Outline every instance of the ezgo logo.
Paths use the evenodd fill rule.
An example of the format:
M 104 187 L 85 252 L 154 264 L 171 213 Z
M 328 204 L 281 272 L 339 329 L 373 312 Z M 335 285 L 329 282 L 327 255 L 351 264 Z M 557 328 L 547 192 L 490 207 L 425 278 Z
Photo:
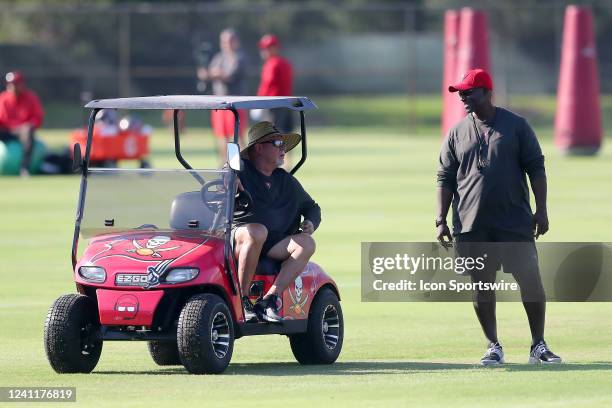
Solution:
M 141 287 L 147 285 L 148 281 L 148 276 L 145 274 L 117 274 L 115 280 L 115 284 L 118 286 L 139 286 Z

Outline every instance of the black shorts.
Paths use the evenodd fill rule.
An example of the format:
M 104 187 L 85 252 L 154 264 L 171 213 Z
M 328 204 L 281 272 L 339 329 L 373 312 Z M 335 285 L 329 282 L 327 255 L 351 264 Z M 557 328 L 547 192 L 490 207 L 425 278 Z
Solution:
M 267 255 L 270 249 L 275 246 L 278 242 L 282 241 L 286 236 L 282 234 L 278 233 L 269 233 L 264 244 L 261 251 L 260 258 Z M 231 239 L 233 247 L 235 247 L 235 233 L 238 228 L 243 226 L 247 224 L 242 224 L 238 225 L 233 225 L 231 232 Z
M 505 273 L 513 273 L 528 270 L 534 270 L 539 271 L 538 264 L 538 257 L 534 239 L 533 237 L 509 231 L 494 229 L 480 229 L 460 234 L 454 237 L 457 255 L 463 257 L 486 257 L 487 270 L 496 271 L 502 268 Z
M 522 302 L 541 302 L 545 300 L 545 294 L 539 270 L 537 249 L 533 237 L 508 231 L 492 229 L 480 229 L 475 231 L 455 235 L 455 245 L 457 256 L 477 258 L 478 257 L 485 257 L 484 268 L 479 270 L 474 267 L 466 271 L 463 275 L 470 275 L 472 282 L 496 282 L 496 272 L 502 267 L 505 273 L 510 273 L 518 284 L 521 291 Z M 480 294 L 475 290 L 475 299 L 479 299 Z

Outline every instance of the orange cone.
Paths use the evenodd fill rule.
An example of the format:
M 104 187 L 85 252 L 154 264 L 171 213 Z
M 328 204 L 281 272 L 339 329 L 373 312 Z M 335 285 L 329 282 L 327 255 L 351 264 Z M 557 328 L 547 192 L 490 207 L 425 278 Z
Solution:
M 596 49 L 594 40 L 593 19 L 591 11 L 588 7 L 572 6 L 566 8 L 557 101 L 557 110 L 555 122 L 555 144 L 562 152 L 570 154 L 595 154 L 600 148 L 603 137 L 599 91 L 599 84 Z
M 442 92 L 443 111 L 441 124 L 443 137 L 447 134 L 448 130 L 456 123 L 456 118 L 452 118 L 449 114 L 453 109 L 453 105 L 459 104 L 457 96 L 448 92 L 448 85 L 456 82 L 457 77 L 456 73 L 459 37 L 460 21 L 460 15 L 458 11 L 454 10 L 446 10 L 444 20 L 444 50 Z
M 446 88 L 449 84 L 459 83 L 467 71 L 477 68 L 481 68 L 490 73 L 490 62 L 488 38 L 487 16 L 484 12 L 467 7 L 460 10 L 459 21 L 459 39 L 457 55 L 457 60 L 454 79 L 446 84 Z M 457 95 L 450 95 L 455 101 L 445 107 L 444 118 L 443 123 L 449 127 L 443 128 L 444 134 L 466 115 L 465 109 L 459 100 Z

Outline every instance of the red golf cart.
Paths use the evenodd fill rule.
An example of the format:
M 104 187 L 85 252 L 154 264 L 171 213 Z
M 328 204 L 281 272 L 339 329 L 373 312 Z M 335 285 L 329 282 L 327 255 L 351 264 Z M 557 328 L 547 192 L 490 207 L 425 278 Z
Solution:
M 317 107 L 306 97 L 158 96 L 148 97 L 95 100 L 85 106 L 91 110 L 84 155 L 78 143 L 74 149 L 74 169 L 82 174 L 72 249 L 73 275 L 78 294 L 61 295 L 50 307 L 45 324 L 44 337 L 46 354 L 53 369 L 59 373 L 91 372 L 99 361 L 104 341 L 147 340 L 152 358 L 159 365 L 182 365 L 191 373 L 222 373 L 231 361 L 234 339 L 252 335 L 279 334 L 288 336 L 292 351 L 301 364 L 331 364 L 337 359 L 343 345 L 343 318 L 338 287 L 317 263 L 310 262 L 298 278 L 282 295 L 282 324 L 245 322 L 231 239 L 232 218 L 237 212 L 246 211 L 251 204 L 248 194 L 236 194 L 235 182 L 241 167 L 238 143 L 239 109 L 263 109 L 284 108 L 298 111 L 301 121 L 302 157 L 290 172 L 294 173 L 306 160 L 306 134 L 304 111 Z M 182 169 L 134 169 L 89 167 L 96 113 L 102 109 L 171 109 L 174 113 L 174 148 Z M 220 170 L 193 169 L 181 153 L 178 119 L 180 110 L 200 110 L 223 109 L 232 111 L 236 119 L 234 142 L 228 144 L 228 167 Z M 277 262 L 262 256 L 251 285 L 249 296 L 254 300 L 268 290 L 280 268 Z M 79 257 L 78 244 L 81 239 L 88 240 L 87 246 Z

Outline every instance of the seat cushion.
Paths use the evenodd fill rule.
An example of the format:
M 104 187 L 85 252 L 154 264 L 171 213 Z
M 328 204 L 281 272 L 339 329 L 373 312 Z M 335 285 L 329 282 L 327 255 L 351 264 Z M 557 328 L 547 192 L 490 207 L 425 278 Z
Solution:
M 197 221 L 197 229 L 208 229 L 212 227 L 214 217 L 214 213 L 203 203 L 200 191 L 193 191 L 191 192 L 185 192 L 177 195 L 172 204 L 170 218 L 170 225 L 172 229 L 190 229 L 189 222 Z

